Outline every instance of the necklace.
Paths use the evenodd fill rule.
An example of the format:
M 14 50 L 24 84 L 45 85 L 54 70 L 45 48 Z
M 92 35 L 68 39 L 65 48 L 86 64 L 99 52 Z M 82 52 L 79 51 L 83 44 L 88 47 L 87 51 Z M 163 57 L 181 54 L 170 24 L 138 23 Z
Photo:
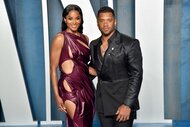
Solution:
M 101 53 L 103 57 L 105 53 L 108 48 L 108 46 L 104 47 L 102 44 L 101 47 L 100 46 L 101 49 Z

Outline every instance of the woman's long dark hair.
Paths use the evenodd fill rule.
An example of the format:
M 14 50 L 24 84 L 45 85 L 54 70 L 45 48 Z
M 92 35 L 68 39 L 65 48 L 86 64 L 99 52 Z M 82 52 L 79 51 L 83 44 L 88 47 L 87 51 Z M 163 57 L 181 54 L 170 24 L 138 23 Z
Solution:
M 67 26 L 64 20 L 65 17 L 66 19 L 66 17 L 70 11 L 74 10 L 79 12 L 79 13 L 81 17 L 81 23 L 79 27 L 78 32 L 83 33 L 83 16 L 81 8 L 77 5 L 73 4 L 69 4 L 68 7 L 67 5 L 63 11 L 62 16 L 63 20 L 62 18 L 62 31 L 66 30 L 67 28 Z

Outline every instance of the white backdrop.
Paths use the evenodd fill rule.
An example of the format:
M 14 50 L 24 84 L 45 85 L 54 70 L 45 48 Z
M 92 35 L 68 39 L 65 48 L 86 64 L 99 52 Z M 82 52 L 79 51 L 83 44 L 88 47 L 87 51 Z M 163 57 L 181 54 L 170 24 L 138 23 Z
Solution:
M 140 94 L 140 102 L 141 108 L 138 112 L 138 118 L 137 122 L 145 122 L 149 123 L 150 122 L 154 123 L 167 122 L 171 122 L 171 120 L 164 120 L 163 88 L 163 24 L 164 0 L 136 0 L 135 6 L 136 18 L 135 16 L 136 22 L 135 24 L 136 28 L 136 36 L 140 41 L 143 57 L 143 66 L 144 72 L 142 88 Z
M 140 40 L 143 55 L 143 59 L 144 77 L 142 87 L 140 94 L 140 102 L 141 108 L 138 112 L 138 119 L 134 122 L 147 123 L 161 123 L 172 122 L 169 120 L 164 120 L 163 95 L 163 10 L 164 0 L 136 0 L 136 6 L 135 4 L 136 12 L 136 31 L 136 38 Z M 26 91 L 25 87 L 23 87 L 23 79 L 15 46 L 12 34 L 10 29 L 10 25 L 7 20 L 8 18 L 5 9 L 3 1 L 0 1 L 0 42 L 0 71 L 0 78 L 1 76 L 0 85 L 0 97 L 1 101 L 6 94 L 7 93 L 3 94 L 2 84 L 7 84 L 7 80 L 9 83 L 8 84 L 14 83 L 19 84 L 16 89 L 20 89 L 20 93 L 24 93 L 18 97 L 14 97 L 25 101 L 25 107 L 21 109 L 16 109 L 23 113 L 23 116 L 27 114 L 24 113 L 30 114 L 28 116 L 23 118 L 28 118 L 28 123 L 32 123 L 31 116 L 31 112 L 27 105 L 29 104 L 25 93 Z M 43 8 L 44 30 L 47 32 L 44 32 L 45 47 L 46 73 L 46 80 L 47 108 L 46 112 L 47 116 L 47 120 L 43 123 L 50 123 L 50 94 L 49 73 L 49 58 L 48 54 L 49 50 L 47 19 L 46 2 L 42 1 L 43 3 Z M 22 123 L 17 118 L 11 117 L 9 121 L 5 123 L 0 123 L 0 125 L 5 125 L 13 123 Z M 11 69 L 12 76 L 10 81 L 10 76 L 4 74 L 9 69 Z M 112 0 L 109 0 L 109 5 L 113 6 Z M 99 32 L 96 27 L 97 32 L 95 32 L 97 37 L 99 36 Z M 2 105 L 4 110 L 10 107 Z M 96 26 L 96 22 L 93 21 L 91 24 Z M 87 8 L 90 5 L 86 2 L 88 5 L 82 5 Z M 92 33 L 87 30 L 84 34 Z M 14 89 L 9 89 L 10 93 L 14 91 Z M 80 4 L 83 2 L 79 1 L 77 2 Z M 84 30 L 85 32 L 85 27 L 89 27 L 84 25 Z M 4 114 L 6 117 L 10 114 Z M 5 55 L 9 52 L 9 56 Z M 9 85 L 5 85 L 7 89 Z M 95 20 L 92 17 L 91 20 Z M 3 68 L 6 66 L 8 68 Z M 9 97 L 4 98 L 8 99 Z M 92 40 L 93 38 L 89 38 Z M 9 59 L 8 61 L 7 56 Z M 26 124 L 26 122 L 23 123 Z

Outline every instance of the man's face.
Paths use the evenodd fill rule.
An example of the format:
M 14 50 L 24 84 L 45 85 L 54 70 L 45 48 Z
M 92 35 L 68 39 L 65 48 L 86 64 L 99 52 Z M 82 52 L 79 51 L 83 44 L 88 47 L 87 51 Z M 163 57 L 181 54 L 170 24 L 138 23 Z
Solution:
M 115 29 L 116 21 L 112 13 L 110 12 L 103 12 L 99 14 L 97 21 L 100 32 L 101 30 L 102 35 L 107 36 L 109 36 Z

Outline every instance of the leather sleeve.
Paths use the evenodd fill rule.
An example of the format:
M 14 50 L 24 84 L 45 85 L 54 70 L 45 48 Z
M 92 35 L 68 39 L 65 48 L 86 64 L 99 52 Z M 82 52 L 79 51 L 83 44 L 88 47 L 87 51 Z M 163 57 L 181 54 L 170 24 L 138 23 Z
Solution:
M 95 68 L 94 63 L 93 57 L 94 53 L 94 44 L 93 43 L 95 42 L 91 42 L 90 45 L 90 60 L 88 66 L 90 66 L 94 68 Z M 90 80 L 92 80 L 97 76 L 94 76 L 90 74 L 89 75 Z
M 132 108 L 133 109 L 136 104 L 137 106 L 138 101 L 138 97 L 141 86 L 143 76 L 142 61 L 142 55 L 139 42 L 137 39 L 134 39 L 134 41 L 129 43 L 125 43 L 124 47 L 125 49 L 125 56 L 127 61 L 129 80 L 127 95 L 125 97 L 124 104 Z
M 94 67 L 95 67 L 94 64 L 94 59 L 93 61 L 94 55 L 94 43 L 93 40 L 90 44 L 90 59 L 89 66 Z

